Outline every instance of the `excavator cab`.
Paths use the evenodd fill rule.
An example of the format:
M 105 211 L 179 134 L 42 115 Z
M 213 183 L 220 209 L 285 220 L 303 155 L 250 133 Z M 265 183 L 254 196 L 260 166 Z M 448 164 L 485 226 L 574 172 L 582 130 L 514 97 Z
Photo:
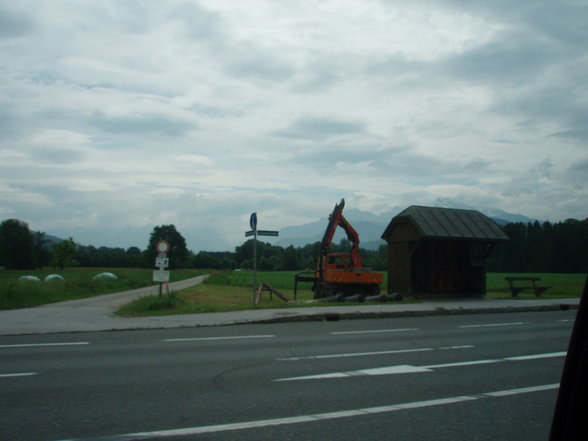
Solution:
M 328 254 L 327 257 L 327 262 L 326 269 L 343 269 L 350 266 L 351 262 L 350 254 Z

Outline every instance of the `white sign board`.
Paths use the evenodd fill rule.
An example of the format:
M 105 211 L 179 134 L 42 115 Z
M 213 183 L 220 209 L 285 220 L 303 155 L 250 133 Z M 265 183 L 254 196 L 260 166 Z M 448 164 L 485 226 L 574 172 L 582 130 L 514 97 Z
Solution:
M 169 258 L 165 257 L 157 257 L 155 262 L 155 266 L 161 269 L 162 269 L 169 266 Z
M 153 281 L 161 283 L 165 282 L 169 282 L 170 275 L 170 271 L 164 270 L 163 269 L 153 270 Z

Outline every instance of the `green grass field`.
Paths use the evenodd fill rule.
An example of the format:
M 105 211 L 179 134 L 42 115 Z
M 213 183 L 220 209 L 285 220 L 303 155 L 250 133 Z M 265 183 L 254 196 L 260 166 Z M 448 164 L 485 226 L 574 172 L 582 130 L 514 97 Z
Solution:
M 77 268 L 60 271 L 50 270 L 28 271 L 16 271 L 0 270 L 0 309 L 10 309 L 27 307 L 50 303 L 124 291 L 152 285 L 152 270 L 148 269 Z M 180 270 L 171 272 L 171 281 L 180 280 L 205 273 L 205 271 L 197 270 Z M 92 280 L 94 276 L 102 272 L 111 272 L 118 276 L 118 280 Z M 66 282 L 43 282 L 44 278 L 50 274 L 60 274 Z M 33 275 L 39 278 L 41 282 L 23 282 L 18 279 L 24 275 Z
M 586 274 L 572 274 L 550 273 L 534 274 L 494 273 L 487 273 L 487 297 L 500 299 L 503 298 L 512 298 L 508 283 L 503 279 L 507 276 L 527 277 L 541 277 L 541 281 L 536 284 L 541 286 L 550 286 L 551 288 L 543 293 L 540 297 L 547 299 L 567 298 L 580 297 L 586 278 Z M 534 294 L 531 290 L 527 290 L 520 293 L 517 298 L 522 300 L 535 298 Z
M 168 301 L 151 298 L 140 299 L 124 307 L 118 312 L 123 315 L 148 315 L 215 312 L 251 309 L 253 305 L 253 273 L 249 271 L 225 271 L 215 273 L 208 278 L 206 283 L 181 291 L 173 305 Z M 541 285 L 552 286 L 540 297 L 554 299 L 561 298 L 580 297 L 586 275 L 582 274 L 517 274 L 521 276 L 537 276 L 542 277 Z M 329 304 L 311 302 L 312 296 L 309 283 L 299 284 L 296 301 L 286 303 L 274 295 L 270 298 L 269 292 L 263 292 L 258 308 L 283 308 L 307 306 L 320 306 Z M 294 301 L 294 277 L 297 271 L 283 272 L 257 272 L 256 283 L 265 282 L 280 290 Z M 504 299 L 512 299 L 508 284 L 503 278 L 513 274 L 489 273 L 487 277 L 487 298 Z M 516 298 L 522 301 L 535 298 L 534 293 L 530 291 L 524 291 Z M 387 284 L 387 274 L 384 275 L 383 293 Z M 415 300 L 408 298 L 402 302 L 415 302 Z
M 12 271 L 0 270 L 0 309 L 19 308 L 128 290 L 151 285 L 152 269 L 132 269 L 78 268 L 58 272 L 53 270 L 35 271 Z M 205 283 L 161 299 L 146 297 L 124 307 L 119 313 L 132 315 L 137 314 L 171 314 L 208 312 L 249 309 L 253 307 L 253 273 L 249 271 L 228 271 L 180 270 L 171 272 L 172 281 L 180 280 L 206 273 L 212 274 Z M 524 274 L 542 277 L 541 284 L 553 287 L 542 294 L 541 298 L 557 298 L 580 297 L 586 275 L 582 274 Z M 266 291 L 262 295 L 258 308 L 297 307 L 309 305 L 316 307 L 317 303 L 310 303 L 312 296 L 309 283 L 303 283 L 299 285 L 296 301 L 287 303 Z M 299 271 L 269 272 L 258 271 L 256 279 L 257 284 L 265 282 L 280 290 L 294 301 L 294 277 Z M 505 276 L 513 274 L 487 273 L 487 298 L 512 299 Z M 66 279 L 65 283 L 42 283 L 19 282 L 18 278 L 23 275 L 34 275 L 43 280 L 45 276 L 52 273 L 58 273 Z M 96 281 L 91 279 L 100 272 L 114 272 L 119 278 L 114 281 Z M 524 291 L 516 298 L 522 300 L 535 298 L 532 291 Z M 384 273 L 383 293 L 387 284 L 387 274 Z M 415 302 L 406 298 L 405 302 Z
M 497 298 L 512 297 L 505 277 L 510 275 L 523 276 L 535 276 L 543 279 L 537 284 L 552 287 L 543 293 L 541 298 L 580 297 L 586 274 L 557 274 L 553 273 L 541 274 L 487 273 L 487 298 Z M 233 271 L 215 274 L 206 281 L 207 284 L 241 287 L 252 287 L 253 275 L 251 271 Z M 297 271 L 285 272 L 257 272 L 256 282 L 265 282 L 279 289 L 287 291 L 294 289 L 294 277 Z M 531 291 L 523 291 L 518 298 L 535 297 Z M 299 284 L 299 289 L 310 292 L 310 283 Z M 388 273 L 384 272 L 384 282 L 382 286 L 382 291 L 386 291 Z

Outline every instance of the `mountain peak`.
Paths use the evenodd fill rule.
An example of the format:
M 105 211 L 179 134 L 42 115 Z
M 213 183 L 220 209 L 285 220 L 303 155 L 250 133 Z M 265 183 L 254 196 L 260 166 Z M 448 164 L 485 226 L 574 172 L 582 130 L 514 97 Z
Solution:
M 391 211 L 378 215 L 355 208 L 346 209 L 345 216 L 357 231 L 360 237 L 362 247 L 375 250 L 381 244 L 386 243 L 381 239 L 381 235 L 393 217 L 407 207 L 394 207 Z M 276 244 L 280 246 L 290 246 L 301 247 L 321 240 L 329 217 L 324 217 L 319 220 L 302 225 L 283 228 L 280 232 L 280 239 Z M 439 197 L 430 203 L 429 206 L 444 208 L 472 210 L 477 210 L 489 217 L 499 224 L 503 224 L 511 222 L 521 222 L 525 223 L 535 221 L 523 215 L 509 213 L 503 210 L 492 208 L 477 208 L 461 203 L 450 198 Z M 339 228 L 333 242 L 338 242 L 340 237 L 344 237 Z

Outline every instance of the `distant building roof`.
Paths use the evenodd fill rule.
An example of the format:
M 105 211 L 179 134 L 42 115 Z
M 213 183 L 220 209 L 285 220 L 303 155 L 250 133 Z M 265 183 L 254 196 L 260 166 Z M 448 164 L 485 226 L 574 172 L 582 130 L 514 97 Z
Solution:
M 422 237 L 431 238 L 461 239 L 470 240 L 499 241 L 508 240 L 508 236 L 500 229 L 496 223 L 486 216 L 479 212 L 474 210 L 451 209 L 445 208 L 418 206 L 411 206 L 403 211 L 393 218 L 382 235 L 383 240 L 389 237 L 395 224 L 409 219 L 419 231 Z

